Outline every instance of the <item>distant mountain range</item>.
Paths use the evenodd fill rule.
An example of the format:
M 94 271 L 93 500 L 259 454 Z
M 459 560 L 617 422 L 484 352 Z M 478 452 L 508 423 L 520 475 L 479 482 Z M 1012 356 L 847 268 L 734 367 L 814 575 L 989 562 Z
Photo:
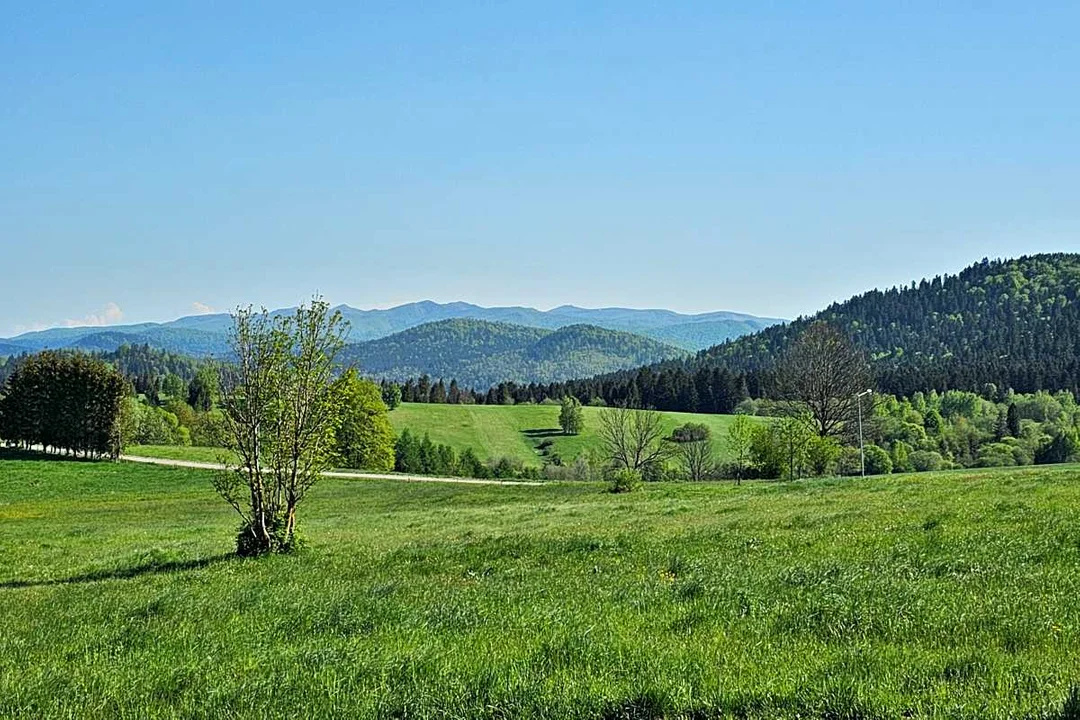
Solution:
M 572 325 L 555 330 L 471 319 L 450 319 L 426 324 L 383 338 L 349 346 L 345 352 L 346 360 L 357 364 L 365 374 L 373 377 L 402 380 L 428 374 L 434 378 L 457 379 L 463 386 L 485 388 L 502 381 L 550 383 L 563 381 L 590 372 L 610 372 L 624 368 L 688 355 L 687 351 L 639 335 L 582 324 Z
M 670 311 L 617 308 L 587 309 L 568 305 L 545 311 L 524 307 L 501 307 L 487 308 L 462 302 L 443 304 L 425 301 L 388 309 L 361 310 L 345 305 L 336 307 L 351 324 L 350 341 L 356 343 L 379 339 L 429 323 L 455 319 L 464 319 L 503 323 L 540 329 L 555 330 L 575 325 L 590 325 L 604 329 L 636 334 L 688 351 L 697 351 L 762 329 L 782 321 L 731 312 L 718 312 L 690 315 Z M 0 356 L 60 348 L 108 351 L 125 344 L 145 344 L 168 351 L 198 356 L 219 356 L 227 353 L 226 335 L 231 325 L 230 315 L 222 313 L 184 317 L 171 322 L 97 327 L 56 328 L 26 333 L 10 339 L 0 339 Z M 292 309 L 281 309 L 274 313 L 289 313 Z

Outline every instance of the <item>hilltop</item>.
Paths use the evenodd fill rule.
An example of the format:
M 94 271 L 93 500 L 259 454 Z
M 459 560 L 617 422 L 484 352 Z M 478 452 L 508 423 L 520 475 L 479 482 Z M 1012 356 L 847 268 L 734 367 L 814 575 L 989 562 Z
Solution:
M 1080 303 L 1080 254 L 1059 253 L 1028 256 L 1010 260 L 983 260 L 954 275 L 945 275 L 886 290 L 872 290 L 810 316 L 708 349 L 699 356 L 698 362 L 740 371 L 767 369 L 812 322 L 825 321 L 842 329 L 871 358 L 886 389 L 905 394 L 921 389 L 959 387 L 974 389 L 987 382 L 1026 391 L 1045 389 L 1075 389 L 1080 381 Z
M 672 410 L 729 412 L 742 396 L 769 396 L 773 366 L 795 339 L 813 322 L 824 321 L 839 327 L 871 359 L 879 390 L 905 397 L 919 391 L 959 389 L 984 392 L 990 389 L 1032 392 L 1040 390 L 1080 392 L 1080 254 L 1057 253 L 1028 256 L 1009 260 L 983 260 L 954 275 L 945 275 L 885 290 L 872 290 L 808 316 L 709 348 L 691 358 L 670 360 L 612 374 L 569 382 L 563 390 L 581 397 L 601 397 L 610 402 L 630 398 L 644 404 Z
M 454 319 L 425 324 L 387 337 L 346 347 L 345 361 L 356 363 L 365 375 L 381 378 L 401 380 L 425 374 L 438 378 L 455 379 L 466 386 L 483 387 L 508 379 L 524 383 L 534 382 L 545 383 L 562 381 L 589 372 L 605 372 L 684 355 L 680 349 L 637 335 L 586 325 L 573 325 L 554 330 L 475 320 Z

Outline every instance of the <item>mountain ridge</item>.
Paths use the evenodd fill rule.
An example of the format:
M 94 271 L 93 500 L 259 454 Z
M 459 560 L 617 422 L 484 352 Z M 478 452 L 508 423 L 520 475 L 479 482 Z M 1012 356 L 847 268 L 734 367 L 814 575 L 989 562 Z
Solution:
M 782 321 L 729 311 L 689 314 L 669 310 L 610 307 L 590 309 L 565 304 L 546 311 L 524 306 L 504 306 L 486 307 L 462 301 L 443 303 L 425 300 L 385 309 L 358 309 L 344 304 L 335 306 L 351 324 L 350 342 L 362 342 L 382 338 L 426 323 L 452 319 L 473 319 L 543 328 L 552 330 L 576 324 L 587 324 L 607 329 L 639 334 L 692 352 Z M 169 350 L 204 355 L 221 353 L 225 338 L 216 344 L 205 336 L 185 336 L 180 331 L 205 333 L 224 336 L 231 326 L 231 316 L 224 313 L 180 317 L 169 322 L 106 326 L 62 327 L 24 333 L 10 338 L 0 338 L 0 343 L 32 352 L 44 349 L 75 348 L 94 349 L 118 340 L 118 334 L 129 335 L 129 344 L 149 344 Z M 292 307 L 271 311 L 275 314 L 291 313 Z M 187 339 L 193 348 L 184 346 Z

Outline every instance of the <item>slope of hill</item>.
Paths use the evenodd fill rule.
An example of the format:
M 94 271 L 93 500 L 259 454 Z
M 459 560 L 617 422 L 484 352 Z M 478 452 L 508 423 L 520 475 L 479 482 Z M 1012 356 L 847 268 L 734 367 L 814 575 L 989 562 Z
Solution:
M 885 383 L 900 391 L 927 381 L 944 387 L 971 386 L 991 382 L 1028 391 L 1040 389 L 1074 389 L 1080 380 L 1080 303 L 1080 254 L 1045 254 L 1009 260 L 982 261 L 958 273 L 888 290 L 875 290 L 829 307 L 817 314 L 709 349 L 700 356 L 704 362 L 737 370 L 766 369 L 812 321 L 824 320 L 840 328 L 872 358 Z
M 350 342 L 362 342 L 381 338 L 428 323 L 452 319 L 470 319 L 506 323 L 553 330 L 577 324 L 585 324 L 643 335 L 688 350 L 695 351 L 774 324 L 779 320 L 729 312 L 688 315 L 665 310 L 648 310 L 617 308 L 587 309 L 567 305 L 546 312 L 526 307 L 484 307 L 462 302 L 441 304 L 425 300 L 388 309 L 361 310 L 345 305 L 336 307 L 351 324 Z M 228 313 L 184 317 L 171 322 L 103 327 L 57 328 L 20 335 L 4 342 L 31 352 L 49 348 L 76 347 L 86 349 L 112 349 L 122 344 L 148 343 L 156 347 L 199 355 L 218 354 L 224 344 L 224 336 L 232 325 Z M 291 308 L 272 311 L 276 313 L 291 313 Z M 212 340 L 207 335 L 219 335 L 220 339 Z M 94 337 L 108 332 L 107 337 Z M 131 336 L 121 340 L 120 335 Z
M 907 396 L 917 391 L 958 389 L 982 392 L 988 385 L 1025 392 L 1066 390 L 1080 392 L 1080 254 L 1059 253 L 980 262 L 958 273 L 887 290 L 873 290 L 815 314 L 713 347 L 688 360 L 674 360 L 608 375 L 569 382 L 564 389 L 580 397 L 602 397 L 610 403 L 627 399 L 664 409 L 729 411 L 741 395 L 769 395 L 771 369 L 787 348 L 812 323 L 822 319 L 840 328 L 871 358 L 881 391 Z
M 585 325 L 575 325 L 553 330 L 484 321 L 455 319 L 426 324 L 380 339 L 349 346 L 345 353 L 345 360 L 357 363 L 364 374 L 380 378 L 405 379 L 423 374 L 448 379 L 455 378 L 466 386 L 485 387 L 501 380 L 511 379 L 517 382 L 556 382 L 583 374 L 607 372 L 681 355 L 680 349 L 636 335 Z
M 0 357 L 3 357 L 19 355 L 26 351 L 26 349 L 19 345 L 3 341 L 0 341 Z
M 175 328 L 167 328 L 158 326 L 136 333 L 128 333 L 109 330 L 86 335 L 70 343 L 65 347 L 91 351 L 113 352 L 122 346 L 147 345 L 156 349 L 198 357 L 216 356 L 221 357 L 230 353 L 226 334 L 193 329 Z
M 406 429 L 419 436 L 429 434 L 433 442 L 449 445 L 459 452 L 471 447 L 481 459 L 489 460 L 507 457 L 531 465 L 542 465 L 545 458 L 538 447 L 543 443 L 550 442 L 547 459 L 557 454 L 567 464 L 583 452 L 601 452 L 598 434 L 600 408 L 583 407 L 585 423 L 583 432 L 574 436 L 563 435 L 558 426 L 559 407 L 555 405 L 458 405 L 405 403 L 390 413 L 390 418 L 397 435 Z M 728 459 L 727 432 L 734 416 L 665 412 L 664 417 L 665 434 L 669 434 L 676 427 L 688 422 L 703 423 L 711 429 L 719 458 Z

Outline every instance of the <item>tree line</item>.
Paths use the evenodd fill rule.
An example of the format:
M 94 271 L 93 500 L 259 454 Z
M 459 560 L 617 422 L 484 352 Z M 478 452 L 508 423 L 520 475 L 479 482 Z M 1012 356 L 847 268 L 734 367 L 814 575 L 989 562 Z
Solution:
M 121 416 L 124 398 L 128 390 L 126 381 L 116 370 L 101 360 L 81 354 L 44 352 L 22 360 L 7 379 L 0 394 L 0 438 L 7 443 L 27 448 L 40 447 L 48 450 L 89 457 L 118 457 L 121 449 Z

